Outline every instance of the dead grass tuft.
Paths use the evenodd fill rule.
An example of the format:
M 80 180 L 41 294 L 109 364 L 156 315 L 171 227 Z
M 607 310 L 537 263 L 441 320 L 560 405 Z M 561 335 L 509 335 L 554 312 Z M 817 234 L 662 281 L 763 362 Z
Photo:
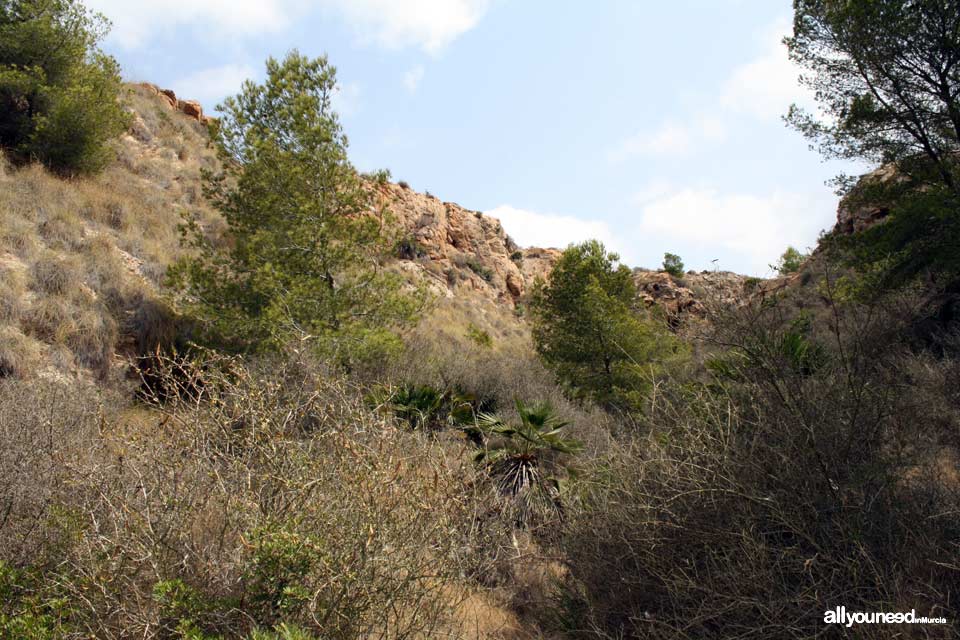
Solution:
M 65 296 L 74 293 L 82 282 L 81 275 L 81 267 L 78 260 L 73 256 L 66 256 L 48 249 L 39 255 L 31 267 L 32 287 L 36 291 L 55 296 Z
M 21 270 L 8 266 L 4 266 L 0 261 L 0 324 L 9 324 L 16 325 L 23 314 L 25 308 L 26 284 L 26 278 Z
M 42 353 L 42 345 L 24 334 L 14 327 L 10 326 L 0 326 L 0 378 L 10 377 L 25 378 L 32 376 L 40 364 Z

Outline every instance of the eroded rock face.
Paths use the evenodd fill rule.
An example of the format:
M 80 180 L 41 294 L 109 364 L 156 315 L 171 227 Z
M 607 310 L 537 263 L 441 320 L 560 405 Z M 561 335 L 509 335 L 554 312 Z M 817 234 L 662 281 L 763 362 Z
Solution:
M 664 311 L 671 323 L 677 323 L 687 318 L 704 318 L 707 314 L 708 304 L 734 305 L 741 304 L 762 290 L 770 281 L 763 280 L 725 271 L 713 271 L 689 272 L 680 277 L 676 277 L 664 271 L 651 271 L 638 269 L 633 272 L 638 294 L 638 303 L 647 308 L 658 307 Z
M 202 122 L 205 121 L 202 107 L 199 102 L 191 100 L 184 101 L 180 100 L 177 104 L 179 110 L 186 115 Z
M 528 251 L 521 250 L 505 232 L 497 219 L 450 202 L 444 202 L 429 194 L 422 194 L 397 184 L 375 184 L 378 206 L 386 208 L 396 219 L 405 234 L 397 251 L 397 259 L 418 265 L 427 277 L 450 292 L 466 290 L 494 300 L 511 304 L 526 293 L 535 276 L 553 266 L 541 265 L 540 253 L 533 258 L 534 268 L 524 269 Z M 411 267 L 402 267 L 407 272 Z
M 671 274 L 664 272 L 647 272 L 638 270 L 634 274 L 634 279 L 637 289 L 638 301 L 645 307 L 650 308 L 656 306 L 661 308 L 667 313 L 668 317 L 678 317 L 683 314 L 691 314 L 697 316 L 702 316 L 706 313 L 703 303 L 697 299 L 693 292 L 683 280 L 674 278 Z
M 857 184 L 848 195 L 841 199 L 837 211 L 837 222 L 834 228 L 835 233 L 847 234 L 857 233 L 869 228 L 885 220 L 891 211 L 888 203 L 877 202 L 863 196 L 863 190 L 870 188 L 889 186 L 906 181 L 906 177 L 899 173 L 893 165 L 886 165 L 861 177 Z
M 172 109 L 180 112 L 202 123 L 207 123 L 210 119 L 204 115 L 202 107 L 199 102 L 192 100 L 182 100 L 178 99 L 174 91 L 170 89 L 162 89 L 154 84 L 145 82 L 138 84 L 160 98 L 163 104 Z

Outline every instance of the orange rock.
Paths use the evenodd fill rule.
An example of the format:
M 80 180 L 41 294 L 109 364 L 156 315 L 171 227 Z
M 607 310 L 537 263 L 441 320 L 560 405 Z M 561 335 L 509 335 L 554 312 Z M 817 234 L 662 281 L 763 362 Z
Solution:
M 160 90 L 159 94 L 161 98 L 163 98 L 169 107 L 176 110 L 177 105 L 177 101 L 175 93 L 171 90 L 167 89 L 168 90 Z
M 505 281 L 507 289 L 513 297 L 520 297 L 523 292 L 523 283 L 521 279 L 511 272 L 507 276 Z
M 186 101 L 179 101 L 178 106 L 179 110 L 188 116 L 202 122 L 204 119 L 202 107 L 199 102 L 188 100 Z

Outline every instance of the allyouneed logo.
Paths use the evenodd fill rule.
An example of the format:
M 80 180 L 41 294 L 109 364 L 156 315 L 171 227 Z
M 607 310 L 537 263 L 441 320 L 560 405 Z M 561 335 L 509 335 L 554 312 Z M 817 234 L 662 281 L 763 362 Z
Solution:
M 902 612 L 893 613 L 887 612 L 848 612 L 845 606 L 839 606 L 832 610 L 825 611 L 824 622 L 828 624 L 842 624 L 849 628 L 856 624 L 946 624 L 947 620 L 942 617 L 917 617 L 915 610 L 906 613 Z

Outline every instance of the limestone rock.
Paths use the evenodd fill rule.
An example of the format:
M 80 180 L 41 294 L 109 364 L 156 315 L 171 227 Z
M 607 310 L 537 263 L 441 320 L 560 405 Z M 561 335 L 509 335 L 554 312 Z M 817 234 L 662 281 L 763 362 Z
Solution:
M 840 200 L 837 212 L 837 222 L 834 228 L 835 232 L 843 234 L 857 233 L 869 228 L 885 220 L 890 212 L 889 203 L 878 202 L 873 199 L 863 197 L 863 191 L 868 188 L 882 186 L 889 186 L 907 181 L 907 177 L 898 172 L 894 165 L 888 164 L 861 177 L 857 184 L 850 193 Z
M 179 111 L 190 117 L 202 122 L 205 120 L 202 107 L 199 102 L 191 100 L 180 100 L 177 104 Z
M 680 277 L 676 277 L 666 272 L 636 269 L 633 274 L 639 305 L 648 308 L 656 307 L 663 310 L 672 325 L 676 325 L 689 318 L 702 319 L 706 317 L 710 304 L 735 305 L 744 303 L 757 293 L 762 291 L 767 281 L 724 271 L 713 271 L 689 272 Z
M 376 209 L 387 209 L 396 220 L 405 235 L 401 240 L 397 258 L 418 264 L 425 275 L 436 282 L 443 282 L 448 289 L 510 305 L 526 291 L 533 279 L 519 266 L 525 262 L 517 257 L 522 251 L 506 234 L 498 220 L 451 202 L 443 202 L 430 194 L 422 194 L 397 184 L 370 184 L 376 195 Z
M 511 273 L 506 276 L 506 286 L 511 295 L 517 298 L 523 295 L 523 283 L 521 278 L 515 274 Z

